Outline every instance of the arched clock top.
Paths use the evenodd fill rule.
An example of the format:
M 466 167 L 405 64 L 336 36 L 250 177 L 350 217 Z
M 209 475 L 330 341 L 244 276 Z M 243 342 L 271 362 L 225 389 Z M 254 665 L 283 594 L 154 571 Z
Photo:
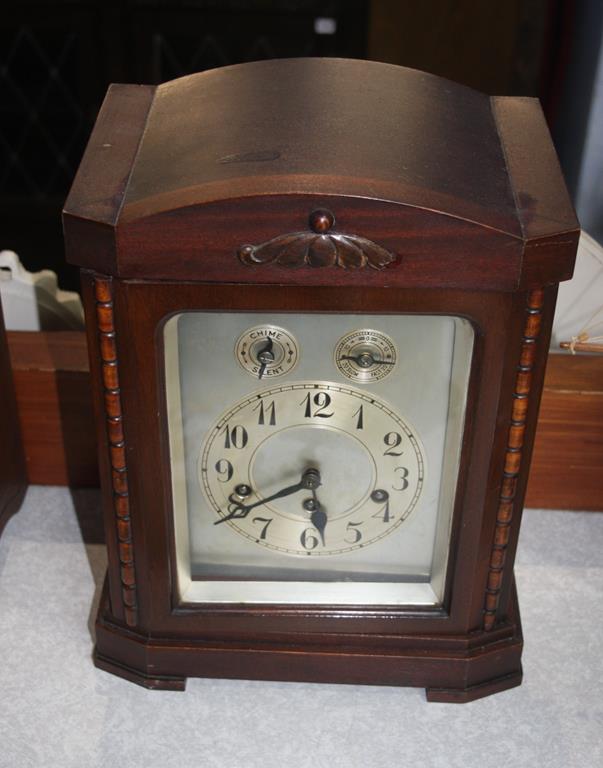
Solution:
M 243 245 L 254 249 L 244 252 L 253 263 L 266 263 L 262 279 L 277 280 L 284 261 L 312 264 L 322 259 L 350 269 L 368 264 L 372 282 L 383 265 L 369 243 L 393 255 L 387 271 L 406 285 L 428 284 L 436 270 L 450 285 L 512 289 L 569 277 L 578 227 L 537 99 L 494 98 L 427 73 L 381 63 L 356 60 L 308 58 L 249 63 L 203 72 L 157 86 L 111 85 L 65 208 L 66 256 L 77 264 L 119 276 L 210 280 L 231 270 L 233 280 L 250 281 L 252 272 L 236 257 Z M 297 256 L 268 258 L 279 238 L 304 231 L 309 213 L 322 207 L 334 212 L 339 228 L 311 239 L 326 249 L 320 259 L 305 240 L 294 239 Z M 97 242 L 84 255 L 76 243 L 85 231 Z M 553 259 L 529 247 L 544 239 Z

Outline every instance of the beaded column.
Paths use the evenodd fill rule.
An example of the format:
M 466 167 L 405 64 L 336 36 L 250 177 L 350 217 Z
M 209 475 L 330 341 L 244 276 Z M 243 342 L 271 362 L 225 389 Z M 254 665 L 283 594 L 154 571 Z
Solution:
M 96 313 L 102 373 L 106 432 L 108 441 L 111 473 L 112 496 L 119 555 L 121 587 L 125 621 L 128 626 L 137 626 L 137 600 L 128 489 L 128 480 L 125 456 L 125 447 L 119 381 L 112 285 L 111 279 L 96 276 L 95 283 Z
M 494 627 L 501 592 L 504 567 L 515 503 L 516 489 L 522 461 L 523 447 L 536 347 L 541 325 L 544 294 L 543 289 L 537 289 L 530 292 L 528 296 L 520 359 L 514 386 L 512 414 L 508 435 L 506 454 L 493 544 L 490 559 L 484 611 L 484 628 L 487 632 Z

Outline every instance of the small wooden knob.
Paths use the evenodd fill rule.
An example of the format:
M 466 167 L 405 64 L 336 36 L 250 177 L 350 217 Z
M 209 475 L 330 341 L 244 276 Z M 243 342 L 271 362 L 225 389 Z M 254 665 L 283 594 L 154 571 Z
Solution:
M 309 219 L 309 225 L 314 232 L 318 234 L 324 234 L 332 228 L 335 222 L 335 217 L 333 213 L 325 209 L 317 209 L 310 214 Z

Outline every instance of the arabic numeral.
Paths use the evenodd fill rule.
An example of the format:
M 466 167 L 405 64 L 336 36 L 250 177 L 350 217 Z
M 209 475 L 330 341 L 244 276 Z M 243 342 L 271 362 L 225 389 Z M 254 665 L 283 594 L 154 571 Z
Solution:
M 236 425 L 231 429 L 228 423 L 226 424 L 219 434 L 224 435 L 225 439 L 224 445 L 225 449 L 230 449 L 233 447 L 237 449 L 243 449 L 247 445 L 248 439 L 248 434 L 245 428 L 240 425 Z
M 396 467 L 394 471 L 398 474 L 398 479 L 401 484 L 400 486 L 392 485 L 393 490 L 399 491 L 403 491 L 407 489 L 409 485 L 408 474 L 409 476 L 409 469 L 405 467 L 400 466 Z
M 266 538 L 267 531 L 269 527 L 273 520 L 273 518 L 254 517 L 252 520 L 252 523 L 262 523 L 264 524 L 261 531 L 260 536 L 260 540 L 265 540 Z
M 263 425 L 267 424 L 271 426 L 276 426 L 276 409 L 275 402 L 271 401 L 266 407 L 262 399 L 253 409 L 255 411 L 259 411 L 258 420 L 258 425 Z
M 384 435 L 383 441 L 387 447 L 383 455 L 388 456 L 393 456 L 397 457 L 402 455 L 403 451 L 402 450 L 398 451 L 393 450 L 400 446 L 402 442 L 402 436 L 398 433 L 393 431 Z
M 307 551 L 311 551 L 317 547 L 319 543 L 318 533 L 315 528 L 309 527 L 311 528 L 304 529 L 300 537 L 300 543 Z
M 356 428 L 357 429 L 362 430 L 364 425 L 363 422 L 363 405 L 360 405 L 360 406 L 357 411 L 353 414 L 353 417 L 357 417 Z
M 362 521 L 357 523 L 352 522 L 348 522 L 346 529 L 346 535 L 344 539 L 347 543 L 352 544 L 357 544 L 362 539 L 362 534 L 358 526 L 362 525 Z M 352 537 L 348 539 L 348 533 Z
M 394 518 L 390 511 L 389 499 L 379 510 L 372 515 L 373 518 L 381 519 L 385 524 L 389 522 Z
M 233 466 L 229 460 L 225 459 L 219 459 L 215 465 L 215 472 L 219 475 L 218 480 L 223 483 L 230 481 L 233 475 Z
M 333 416 L 333 412 L 326 412 L 331 403 L 331 398 L 329 394 L 325 392 L 319 392 L 312 396 L 309 392 L 300 405 L 305 405 L 304 417 L 309 418 L 314 417 L 325 418 L 329 418 Z M 313 409 L 313 405 L 316 407 Z

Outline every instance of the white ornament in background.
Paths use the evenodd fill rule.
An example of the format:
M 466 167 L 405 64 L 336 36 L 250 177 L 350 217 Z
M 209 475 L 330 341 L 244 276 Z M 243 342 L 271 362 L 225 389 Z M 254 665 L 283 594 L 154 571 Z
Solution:
M 603 246 L 583 231 L 580 237 L 573 279 L 560 284 L 551 345 L 551 352 L 560 352 L 559 345 L 561 341 L 569 341 L 581 331 L 586 325 L 590 324 L 597 312 L 603 306 Z M 593 326 L 591 335 L 602 333 Z
M 81 330 L 84 326 L 84 317 L 82 305 L 79 295 L 75 292 L 61 290 L 58 286 L 56 274 L 51 269 L 33 273 L 27 271 L 21 263 L 17 254 L 9 250 L 0 251 L 0 291 L 5 325 L 8 330 L 30 331 L 49 330 Z

